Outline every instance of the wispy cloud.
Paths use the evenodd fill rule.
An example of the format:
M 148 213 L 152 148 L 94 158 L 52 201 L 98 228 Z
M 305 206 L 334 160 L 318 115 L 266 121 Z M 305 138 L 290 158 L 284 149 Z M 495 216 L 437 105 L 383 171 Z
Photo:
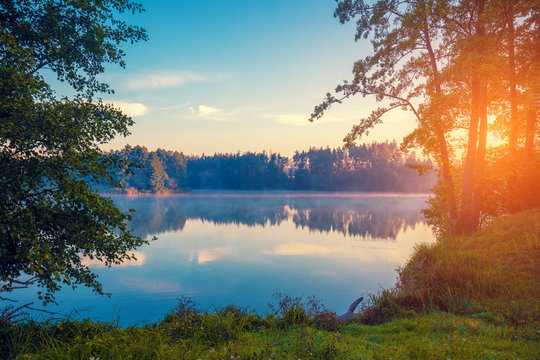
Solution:
M 125 83 L 124 87 L 131 90 L 148 89 L 161 89 L 182 87 L 189 83 L 212 82 L 221 80 L 222 76 L 215 76 L 211 77 L 192 72 L 161 72 L 163 73 L 139 75 L 134 77 Z
M 200 117 L 207 117 L 214 116 L 223 112 L 222 110 L 214 107 L 203 105 L 199 105 L 198 107 L 198 111 L 197 116 Z
M 176 110 L 188 107 L 191 103 L 189 102 L 178 105 L 174 105 L 163 107 L 158 108 L 158 110 L 165 111 Z
M 283 113 L 285 114 L 268 114 L 264 116 L 267 118 L 272 119 L 276 122 L 281 124 L 293 126 L 306 126 L 312 124 L 308 120 L 310 114 Z M 341 122 L 345 121 L 345 119 L 334 117 L 327 116 L 315 121 L 318 123 Z
M 224 110 L 214 107 L 206 105 L 198 105 L 196 108 L 192 107 L 188 108 L 191 113 L 195 118 L 206 119 L 221 121 L 231 121 L 231 116 L 236 113 L 236 111 L 226 112 Z
M 146 114 L 150 111 L 149 107 L 141 103 L 134 102 L 118 101 L 114 101 L 110 100 L 105 102 L 110 103 L 115 107 L 118 108 L 125 114 L 131 117 L 136 117 L 141 116 Z
M 268 107 L 262 107 L 250 105 L 237 107 L 233 109 L 224 109 L 209 105 L 202 104 L 190 106 L 187 102 L 181 107 L 187 106 L 188 112 L 181 115 L 183 117 L 187 116 L 192 120 L 210 120 L 228 122 L 233 122 L 248 118 L 260 118 L 264 113 L 268 111 Z

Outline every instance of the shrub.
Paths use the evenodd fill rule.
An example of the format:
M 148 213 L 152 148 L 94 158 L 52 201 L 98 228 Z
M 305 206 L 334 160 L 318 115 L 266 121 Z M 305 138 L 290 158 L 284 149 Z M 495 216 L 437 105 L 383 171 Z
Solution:
M 269 305 L 271 312 L 271 317 L 273 317 L 277 326 L 283 328 L 297 325 L 302 326 L 312 325 L 319 329 L 323 329 L 333 331 L 337 330 L 341 325 L 337 320 L 336 313 L 328 311 L 321 301 L 314 296 L 309 296 L 305 302 L 302 297 L 291 297 L 290 295 L 278 292 L 273 297 L 273 301 Z

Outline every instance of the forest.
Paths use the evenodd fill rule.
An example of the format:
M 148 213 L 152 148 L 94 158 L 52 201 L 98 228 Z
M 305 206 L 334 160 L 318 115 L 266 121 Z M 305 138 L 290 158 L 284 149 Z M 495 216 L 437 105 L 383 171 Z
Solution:
M 435 175 L 432 170 L 420 177 L 414 167 L 430 168 L 433 164 L 428 160 L 419 160 L 414 153 L 407 156 L 399 148 L 396 142 L 373 143 L 353 147 L 333 149 L 328 148 L 312 148 L 307 151 L 296 152 L 291 159 L 276 153 L 254 152 L 206 155 L 197 156 L 159 149 L 151 151 L 141 146 L 127 146 L 121 150 L 112 152 L 129 164 L 134 164 L 130 169 L 124 168 L 116 173 L 116 181 L 122 187 L 98 186 L 101 191 L 119 191 L 131 193 L 184 191 L 190 189 L 246 190 L 302 190 L 325 191 L 383 191 L 406 192 L 428 192 L 435 183 Z

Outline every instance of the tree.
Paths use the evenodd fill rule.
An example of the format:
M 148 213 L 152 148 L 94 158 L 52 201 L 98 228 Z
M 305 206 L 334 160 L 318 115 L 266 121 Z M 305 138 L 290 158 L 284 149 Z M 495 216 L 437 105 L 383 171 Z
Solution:
M 445 135 L 450 126 L 445 118 L 443 109 L 445 98 L 441 82 L 440 63 L 441 51 L 445 48 L 434 41 L 440 32 L 439 2 L 410 0 L 406 1 L 380 0 L 371 5 L 362 0 L 339 0 L 335 15 L 343 23 L 357 18 L 356 40 L 371 37 L 374 54 L 356 62 L 353 69 L 354 79 L 350 82 L 346 81 L 335 89 L 339 97 L 329 94 L 324 102 L 316 108 L 309 121 L 320 118 L 330 106 L 354 95 L 373 96 L 379 101 L 386 101 L 388 105 L 374 110 L 368 117 L 361 119 L 344 139 L 346 146 L 353 146 L 355 141 L 380 122 L 386 113 L 395 109 L 409 109 L 416 117 L 419 127 L 405 142 L 421 142 L 425 145 L 425 150 L 436 158 L 440 164 L 440 186 L 446 189 L 444 201 L 447 205 L 448 222 L 452 228 L 458 217 L 448 142 Z M 415 101 L 422 97 L 426 100 L 416 106 Z
M 186 162 L 185 158 L 183 154 L 176 151 L 166 151 L 158 149 L 157 151 L 165 165 L 165 170 L 167 174 L 168 178 L 168 188 L 174 190 L 178 188 L 182 189 L 186 187 Z
M 146 40 L 144 29 L 128 25 L 116 17 L 123 13 L 141 13 L 141 6 L 128 0 L 91 1 L 87 0 L 56 1 L 40 0 L 0 0 L 0 288 L 0 292 L 12 291 L 21 282 L 25 285 L 35 283 L 45 291 L 37 294 L 46 303 L 54 300 L 54 293 L 62 284 L 87 286 L 102 295 L 103 289 L 96 276 L 83 262 L 84 257 L 99 259 L 109 266 L 133 257 L 129 251 L 146 242 L 128 231 L 127 225 L 130 215 L 120 212 L 111 199 L 100 196 L 88 181 L 115 184 L 115 169 L 122 169 L 125 164 L 121 157 L 104 154 L 98 147 L 118 134 L 126 136 L 132 120 L 118 110 L 96 98 L 97 94 L 111 92 L 108 86 L 98 80 L 97 76 L 104 71 L 105 64 L 114 63 L 124 66 L 122 43 Z M 45 76 L 51 72 L 73 89 L 74 96 L 58 98 Z
M 356 40 L 370 37 L 374 53 L 356 62 L 353 69 L 353 80 L 339 85 L 333 95 L 328 93 L 325 100 L 315 108 L 310 120 L 320 118 L 330 106 L 354 95 L 373 96 L 387 105 L 376 110 L 358 123 L 344 139 L 347 146 L 352 146 L 357 139 L 379 123 L 388 111 L 399 108 L 410 110 L 416 118 L 418 126 L 404 141 L 404 147 L 421 146 L 427 154 L 435 158 L 439 166 L 439 183 L 435 190 L 437 197 L 432 202 L 432 211 L 428 210 L 432 222 L 443 233 L 472 232 L 478 228 L 482 218 L 493 214 L 485 205 L 487 140 L 489 115 L 495 112 L 498 107 L 510 107 L 509 136 L 511 157 L 515 157 L 518 132 L 516 109 L 516 87 L 526 88 L 525 84 L 517 84 L 517 71 L 524 63 L 519 64 L 517 60 L 528 57 L 513 48 L 520 49 L 519 44 L 530 43 L 529 38 L 537 39 L 539 2 L 520 0 L 475 0 L 471 1 L 449 0 L 377 0 L 372 5 L 362 0 L 339 0 L 335 14 L 342 23 L 356 19 Z M 527 68 L 530 73 L 538 72 L 538 57 Z M 460 162 L 456 157 L 456 148 L 465 152 L 464 162 Z M 519 32 L 512 25 L 518 17 Z M 464 139 L 467 144 L 465 148 L 459 146 Z M 449 139 L 461 139 L 452 144 Z M 529 133 L 534 133 L 532 124 Z
M 150 169 L 151 173 L 150 180 L 151 189 L 155 192 L 159 192 L 164 188 L 165 182 L 168 177 L 164 169 L 163 164 L 158 155 L 153 152 L 150 157 Z

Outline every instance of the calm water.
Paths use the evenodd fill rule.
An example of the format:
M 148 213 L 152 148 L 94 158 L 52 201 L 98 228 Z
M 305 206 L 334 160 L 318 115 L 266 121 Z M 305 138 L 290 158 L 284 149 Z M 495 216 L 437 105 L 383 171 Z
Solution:
M 48 306 L 49 311 L 61 309 L 63 313 L 105 321 L 114 320 L 119 316 L 121 325 L 130 325 L 159 320 L 175 305 L 177 298 L 183 295 L 192 298 L 207 309 L 232 303 L 250 307 L 263 315 L 274 293 L 283 292 L 296 296 L 316 295 L 330 309 L 340 313 L 345 312 L 351 302 L 361 295 L 392 286 L 396 277 L 395 269 L 405 263 L 416 243 L 432 241 L 433 237 L 420 212 L 425 205 L 426 196 L 316 193 L 194 193 L 189 195 L 168 197 L 146 196 L 136 197 L 118 196 L 113 199 L 122 209 L 137 208 L 131 224 L 136 234 L 149 238 L 157 235 L 158 239 L 136 251 L 138 261 L 111 268 L 104 268 L 99 264 L 88 263 L 99 276 L 106 291 L 113 293 L 111 298 L 97 296 L 85 289 L 64 289 L 56 296 L 60 307 Z M 31 293 L 19 292 L 17 297 L 29 299 Z

